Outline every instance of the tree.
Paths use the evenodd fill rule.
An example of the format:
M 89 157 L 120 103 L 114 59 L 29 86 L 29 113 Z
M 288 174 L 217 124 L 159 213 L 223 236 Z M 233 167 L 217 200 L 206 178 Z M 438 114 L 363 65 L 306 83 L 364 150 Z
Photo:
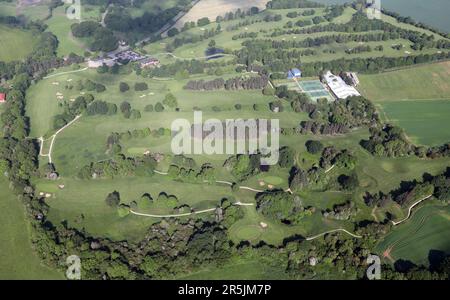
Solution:
M 169 29 L 167 33 L 169 37 L 172 37 L 178 34 L 179 34 L 179 30 L 177 28 L 173 27 L 174 28 Z
M 308 152 L 312 154 L 316 154 L 321 152 L 322 151 L 324 147 L 322 143 L 320 141 L 310 140 L 305 143 L 305 147 L 306 146 Z
M 357 176 L 356 173 L 352 173 L 350 176 L 346 175 L 343 175 L 339 176 L 338 181 L 342 188 L 345 190 L 351 191 L 355 189 L 359 186 L 359 181 Z
M 157 102 L 154 108 L 156 112 L 160 112 L 164 111 L 164 106 L 159 102 Z
M 213 38 L 210 42 L 209 40 L 208 47 L 211 48 L 215 48 L 216 44 L 215 40 Z
M 99 93 L 104 92 L 106 89 L 106 87 L 102 84 L 97 83 L 96 86 L 96 92 Z
M 168 93 L 165 97 L 164 101 L 163 99 L 163 104 L 164 104 L 170 107 L 170 108 L 174 108 L 178 106 L 177 99 L 172 93 Z
M 141 118 L 141 114 L 139 110 L 133 109 L 131 111 L 130 118 L 134 120 L 139 119 Z
M 119 192 L 115 191 L 109 194 L 108 194 L 105 200 L 107 205 L 111 207 L 117 207 L 119 205 L 120 201 L 120 196 Z
M 127 113 L 131 111 L 131 104 L 129 102 L 125 101 L 123 101 L 120 105 L 120 109 L 123 114 Z
M 138 82 L 140 83 L 135 83 L 135 86 L 134 87 L 135 91 L 143 91 L 148 89 L 148 85 L 144 82 Z
M 261 213 L 265 216 L 277 221 L 285 223 L 287 222 L 290 223 L 296 221 L 298 212 L 302 209 L 301 202 L 295 200 L 294 196 L 286 192 L 280 190 L 278 191 L 261 193 L 256 196 L 257 207 L 257 211 Z
M 287 146 L 283 147 L 282 147 L 279 152 L 279 159 L 278 163 L 280 167 L 285 168 L 291 167 L 294 165 L 294 161 L 295 151 L 291 148 Z
M 209 18 L 205 17 L 198 19 L 197 24 L 197 26 L 204 26 L 209 24 L 210 22 Z
M 128 84 L 124 82 L 120 82 L 119 87 L 120 92 L 124 93 L 125 92 L 129 90 L 130 88 Z

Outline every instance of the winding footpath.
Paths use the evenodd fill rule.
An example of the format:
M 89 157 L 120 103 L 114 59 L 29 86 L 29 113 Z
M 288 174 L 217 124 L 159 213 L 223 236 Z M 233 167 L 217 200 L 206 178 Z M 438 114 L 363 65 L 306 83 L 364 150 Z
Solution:
M 40 143 L 40 150 L 39 152 L 40 156 L 48 157 L 49 163 L 52 163 L 52 159 L 51 156 L 55 140 L 58 134 L 71 125 L 79 119 L 82 115 L 77 115 L 74 119 L 61 128 L 57 131 L 48 139 L 44 140 L 43 137 L 38 138 L 38 139 Z M 49 140 L 50 138 L 51 140 L 51 141 L 48 153 L 47 154 L 43 154 L 43 146 L 45 141 Z
M 77 70 L 62 72 L 53 74 L 43 77 L 43 79 L 46 79 L 62 75 L 74 73 L 81 72 L 89 69 L 87 68 L 89 67 L 85 67 L 85 68 Z
M 413 208 L 417 205 L 423 201 L 427 200 L 428 199 L 432 196 L 432 194 L 430 195 L 425 197 L 419 200 L 411 205 L 408 210 L 408 216 L 403 219 L 399 221 L 395 222 L 396 221 L 391 221 L 394 226 L 398 225 L 404 222 L 410 218 L 412 211 Z
M 314 236 L 308 237 L 305 239 L 308 241 L 310 241 L 318 238 L 327 234 L 336 232 L 340 231 L 345 233 L 355 238 L 362 238 L 362 236 L 354 234 L 350 232 L 345 229 L 339 228 L 340 229 L 336 229 L 324 232 Z
M 184 217 L 194 215 L 206 213 L 216 211 L 217 207 L 213 208 L 197 211 L 193 211 L 188 213 L 176 214 L 161 215 L 141 213 L 135 211 L 130 208 L 130 213 L 139 216 L 159 218 Z M 319 238 L 327 234 L 338 232 L 343 232 L 355 238 L 362 238 L 362 236 L 351 233 L 345 229 L 340 228 L 331 230 L 309 237 L 304 238 L 309 241 Z M 239 206 L 255 206 L 255 203 L 244 203 L 239 201 L 232 204 L 234 205 Z M 244 186 L 238 188 L 258 192 L 263 192 L 263 191 Z M 229 185 L 233 185 L 233 183 L 226 181 L 218 180 L 214 182 Z M 168 175 L 168 173 L 160 171 L 154 170 L 155 173 L 162 175 Z M 292 193 L 291 189 L 287 189 L 286 192 Z M 204 182 L 209 182 L 205 180 Z

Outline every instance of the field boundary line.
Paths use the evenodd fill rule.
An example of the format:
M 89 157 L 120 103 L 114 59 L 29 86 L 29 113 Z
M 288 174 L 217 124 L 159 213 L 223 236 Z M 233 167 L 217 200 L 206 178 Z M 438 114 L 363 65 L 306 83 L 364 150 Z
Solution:
M 396 102 L 411 102 L 424 101 L 422 102 L 431 101 L 446 101 L 450 100 L 450 97 L 442 97 L 438 98 L 417 98 L 411 99 L 407 98 L 401 99 L 393 99 L 377 100 L 373 102 L 381 106 L 382 104 Z
M 412 210 L 415 206 L 424 201 L 430 198 L 433 194 L 430 195 L 425 197 L 417 201 L 410 206 L 408 210 L 408 214 L 407 217 L 399 221 L 395 222 L 396 221 L 391 221 L 394 226 L 398 225 L 409 219 L 411 215 Z
M 384 71 L 378 73 L 370 74 L 364 74 L 367 75 L 380 75 L 397 71 L 412 69 L 421 67 L 422 66 L 427 65 L 442 64 L 440 63 L 450 62 L 450 59 L 443 59 L 441 60 L 434 61 L 430 62 L 427 62 L 416 64 L 409 65 L 405 66 L 397 67 L 389 69 L 385 69 Z

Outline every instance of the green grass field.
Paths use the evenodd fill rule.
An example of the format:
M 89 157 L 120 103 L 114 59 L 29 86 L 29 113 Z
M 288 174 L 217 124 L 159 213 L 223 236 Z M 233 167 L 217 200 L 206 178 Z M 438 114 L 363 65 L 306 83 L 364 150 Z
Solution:
M 408 136 L 415 144 L 435 146 L 444 144 L 450 141 L 450 132 L 448 129 L 448 121 L 450 117 L 450 100 L 425 100 L 423 101 L 395 101 L 383 102 L 380 106 L 386 121 L 401 127 L 405 130 Z
M 448 238 L 450 234 L 450 207 L 446 206 L 426 205 L 415 210 L 413 215 L 410 220 L 398 226 L 378 244 L 377 249 L 381 255 L 386 249 L 391 248 L 391 256 L 394 260 L 401 259 L 409 260 L 414 263 L 428 265 L 428 257 L 430 250 L 436 250 L 450 253 L 450 241 Z
M 41 80 L 30 88 L 27 97 L 26 113 L 31 123 L 31 137 L 48 136 L 53 130 L 53 117 L 62 112 L 62 103 L 85 92 L 65 87 L 83 78 L 106 85 L 106 92 L 93 94 L 97 100 L 104 100 L 119 105 L 125 100 L 142 113 L 138 120 L 125 119 L 120 112 L 113 116 L 84 116 L 57 136 L 51 156 L 61 178 L 56 183 L 40 179 L 35 182 L 38 192 L 52 194 L 46 201 L 50 208 L 49 218 L 55 225 L 66 219 L 70 226 L 86 230 L 90 234 L 118 240 L 138 241 L 158 219 L 132 215 L 121 218 L 115 210 L 105 204 L 106 195 L 116 190 L 120 192 L 122 203 L 128 203 L 139 198 L 143 193 L 150 193 L 155 199 L 160 192 L 176 195 L 180 201 L 198 210 L 216 207 L 224 197 L 232 196 L 238 201 L 254 203 L 255 192 L 243 190 L 232 192 L 229 186 L 187 183 L 173 181 L 164 176 L 86 180 L 75 179 L 80 168 L 91 162 L 111 158 L 106 149 L 106 140 L 111 133 L 146 128 L 170 128 L 173 120 L 183 118 L 192 121 L 194 108 L 203 110 L 203 120 L 212 118 L 217 119 L 256 118 L 279 119 L 281 127 L 294 128 L 309 116 L 305 113 L 294 113 L 288 103 L 284 102 L 284 111 L 279 113 L 270 112 L 268 104 L 277 98 L 273 96 L 264 96 L 260 90 L 218 91 L 189 91 L 182 88 L 190 80 L 209 80 L 219 77 L 254 76 L 249 73 L 236 73 L 234 64 L 220 67 L 224 75 L 195 75 L 183 80 L 168 78 L 161 80 L 139 77 L 125 67 L 119 75 L 101 74 L 91 69 L 77 73 L 65 74 Z M 398 187 L 402 181 L 421 179 L 424 173 L 439 174 L 448 166 L 449 159 L 421 160 L 415 157 L 393 159 L 374 157 L 360 147 L 359 142 L 369 137 L 368 128 L 362 128 L 344 135 L 332 136 L 297 135 L 280 137 L 280 146 L 291 146 L 296 152 L 296 162 L 302 169 L 308 169 L 317 164 L 321 156 L 306 153 L 305 141 L 312 139 L 322 141 L 324 145 L 350 150 L 359 160 L 355 169 L 361 185 L 352 194 L 335 190 L 324 191 L 320 190 L 299 192 L 303 205 L 316 207 L 316 211 L 296 225 L 285 225 L 268 219 L 257 212 L 253 206 L 243 207 L 245 217 L 232 225 L 228 232 L 231 240 L 236 243 L 244 240 L 256 244 L 261 241 L 279 246 L 284 239 L 295 235 L 310 236 L 341 227 L 353 232 L 354 224 L 350 221 L 338 221 L 324 218 L 321 211 L 350 200 L 355 202 L 360 211 L 353 221 L 372 220 L 374 214 L 382 220 L 385 211 L 372 212 L 362 201 L 365 192 L 389 191 Z M 397 120 L 410 136 L 438 141 L 445 138 L 445 119 L 448 115 L 440 104 L 430 101 L 424 103 L 417 101 L 406 110 L 402 110 L 403 99 L 444 99 L 448 92 L 448 64 L 443 63 L 361 77 L 361 88 L 367 96 L 378 104 L 392 121 Z M 214 39 L 219 47 L 235 50 L 241 48 L 243 39 L 232 40 L 233 35 L 246 32 L 258 32 L 258 38 L 268 38 L 276 27 L 281 28 L 289 21 L 312 18 L 311 16 L 289 19 L 284 15 L 293 10 L 276 10 L 284 16 L 280 22 L 259 22 L 231 31 L 225 29 L 243 20 L 224 21 L 219 35 L 194 44 L 187 44 L 174 50 L 174 54 L 183 58 L 202 57 L 210 40 Z M 411 43 L 405 40 L 366 43 L 371 46 L 383 45 L 385 50 L 349 55 L 345 54 L 346 49 L 356 47 L 358 43 L 330 44 L 315 48 L 318 54 L 302 58 L 303 62 L 323 61 L 345 57 L 406 56 L 408 51 L 412 53 L 434 53 L 435 49 L 414 52 L 410 47 Z M 213 268 L 192 274 L 187 278 L 229 278 L 239 267 L 243 269 L 242 278 L 267 278 L 272 270 L 254 267 L 258 262 L 251 261 L 238 261 L 219 269 Z M 133 138 L 121 141 L 123 153 L 130 156 L 141 155 L 147 151 L 171 154 L 170 135 L 159 137 Z M 73 52 L 84 53 L 84 45 L 70 36 L 70 22 L 59 10 L 47 23 L 61 41 L 57 54 L 64 55 Z M 288 189 L 289 169 L 273 167 L 268 171 L 243 181 L 243 185 L 263 190 L 270 187 Z M 217 180 L 236 180 L 222 164 L 229 155 L 191 155 L 199 165 L 209 162 L 216 170 Z M 179 111 L 168 107 L 162 112 L 145 112 L 144 107 L 162 101 L 169 91 L 177 97 Z M 145 46 L 145 50 L 161 59 L 162 64 L 177 61 L 160 53 L 165 51 L 165 44 L 175 39 L 169 38 Z M 328 32 L 307 35 L 278 35 L 274 40 L 293 39 L 299 40 L 333 34 Z M 144 209 L 144 213 L 162 214 L 171 213 L 171 208 L 155 205 Z M 335 22 L 347 23 L 355 11 L 349 7 Z M 178 37 L 202 34 L 201 28 L 196 27 L 181 33 Z M 148 83 L 149 90 L 137 92 L 132 88 L 136 82 Z M 399 207 L 393 205 L 387 209 L 400 218 L 406 213 Z M 334 167 L 329 176 L 333 178 L 350 171 Z M 119 92 L 119 82 L 127 82 L 132 89 L 124 93 Z M 170 163 L 170 156 L 158 165 L 158 170 L 166 170 Z M 421 120 L 407 117 L 416 111 L 426 112 Z M 399 51 L 391 48 L 392 43 L 402 43 L 406 47 Z M 266 12 L 248 18 L 256 20 L 271 12 Z M 64 101 L 56 100 L 56 93 L 64 94 Z M 203 214 L 202 218 L 212 220 L 214 214 Z M 424 86 L 416 87 L 416 81 L 431 89 L 424 91 Z M 257 111 L 253 109 L 254 103 L 264 107 Z M 420 128 L 420 122 L 428 122 L 425 130 Z M 324 15 L 323 9 L 316 9 L 316 15 Z M 213 23 L 203 28 L 216 28 L 217 24 Z M 216 62 L 232 59 L 226 56 Z M 64 67 L 54 73 L 70 70 Z M 59 189 L 58 184 L 65 184 L 64 189 Z M 261 222 L 267 223 L 267 228 L 261 227 Z M 241 104 L 241 109 L 236 109 L 235 104 Z M 425 132 L 434 132 L 424 138 Z M 41 158 L 41 167 L 47 158 Z M 90 14 L 95 18 L 95 12 L 91 9 Z M 435 79 L 424 83 L 428 77 Z M 408 132 L 415 129 L 417 133 Z
M 265 263 L 257 260 L 248 259 L 240 259 L 235 262 L 233 262 L 221 267 L 214 267 L 206 268 L 196 272 L 176 278 L 180 280 L 280 280 L 287 277 L 283 270 L 282 266 L 277 267 L 269 266 Z
M 48 26 L 48 31 L 50 31 L 57 36 L 59 42 L 57 51 L 59 56 L 66 56 L 73 52 L 74 53 L 79 55 L 83 55 L 87 47 L 84 42 L 80 39 L 74 37 L 71 32 L 71 25 L 78 20 L 74 20 L 68 19 L 66 15 L 65 10 L 65 6 L 58 7 L 53 10 L 53 16 L 49 19 L 45 21 Z M 99 21 L 99 13 L 98 9 L 92 9 L 89 5 L 81 11 L 81 16 L 83 21 L 92 20 Z
M 450 83 L 448 79 L 450 72 L 450 62 L 444 62 L 417 66 L 399 70 L 372 75 L 359 75 L 361 83 L 358 88 L 362 94 L 372 101 L 377 102 L 407 100 L 450 99 Z
M 412 142 L 423 145 L 439 145 L 450 141 L 450 135 L 447 129 L 447 121 L 450 115 L 450 84 L 448 80 L 450 72 L 450 62 L 443 62 L 418 66 L 372 75 L 360 75 L 361 84 L 358 88 L 364 96 L 375 102 L 380 112 L 381 117 L 385 122 L 389 122 L 404 128 Z
M 160 219 L 131 215 L 124 218 L 119 217 L 116 210 L 107 206 L 105 202 L 106 196 L 115 190 L 120 192 L 121 202 L 126 204 L 138 199 L 145 193 L 150 193 L 155 200 L 160 192 L 175 195 L 178 199 L 180 204 L 187 204 L 198 210 L 212 208 L 218 205 L 221 199 L 231 194 L 230 188 L 225 185 L 213 185 L 175 182 L 162 175 L 156 175 L 152 177 L 107 179 L 95 180 L 79 180 L 68 178 L 62 178 L 57 182 L 42 180 L 37 181 L 37 192 L 51 193 L 52 197 L 45 200 L 51 208 L 48 218 L 57 224 L 66 219 L 72 227 L 85 228 L 93 235 L 104 236 L 115 239 L 139 240 L 150 225 Z M 246 191 L 239 191 L 234 195 L 243 202 L 251 202 L 253 193 Z M 164 214 L 168 212 L 152 211 L 146 211 L 143 213 Z M 65 188 L 61 190 L 57 185 L 64 184 Z M 78 219 L 83 215 L 82 221 Z
M 33 49 L 36 39 L 31 32 L 19 29 L 9 27 L 4 25 L 0 25 L 0 34 L 2 41 L 0 44 L 0 61 L 7 61 L 20 60 L 26 57 Z
M 0 280 L 11 279 L 63 279 L 63 275 L 56 271 L 42 265 L 38 257 L 33 251 L 30 241 L 30 225 L 25 219 L 24 207 L 8 188 L 8 184 L 4 179 L 0 179 L 0 225 L 2 229 L 0 232 Z

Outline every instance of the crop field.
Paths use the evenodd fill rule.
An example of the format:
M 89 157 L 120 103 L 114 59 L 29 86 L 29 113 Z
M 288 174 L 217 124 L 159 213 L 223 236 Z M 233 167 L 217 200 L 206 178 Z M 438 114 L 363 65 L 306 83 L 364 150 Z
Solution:
M 447 122 L 450 112 L 450 86 L 448 80 L 450 73 L 450 62 L 437 63 L 419 66 L 372 75 L 360 75 L 361 84 L 358 88 L 364 95 L 376 103 L 380 111 L 382 119 L 389 122 L 404 128 L 411 141 L 418 144 L 425 145 L 439 145 L 448 142 L 450 138 L 447 128 Z
M 384 102 L 379 105 L 387 122 L 389 122 L 404 128 L 409 138 L 416 144 L 434 146 L 441 145 L 450 141 L 450 133 L 448 129 L 448 121 L 450 117 L 450 100 L 419 100 L 417 101 L 394 101 Z
M 372 75 L 360 75 L 360 84 L 359 88 L 363 95 L 375 102 L 380 102 L 404 100 L 418 100 L 441 99 L 450 99 L 450 84 L 448 80 L 450 73 L 450 62 L 437 63 L 419 66 L 393 71 Z
M 55 271 L 42 265 L 38 257 L 33 251 L 30 241 L 30 226 L 25 219 L 24 207 L 8 187 L 8 183 L 4 179 L 0 179 L 0 225 L 2 229 L 0 233 L 0 280 L 25 279 L 63 279 L 63 275 Z
M 403 224 L 399 225 L 387 236 L 378 244 L 377 248 L 380 254 L 388 249 L 392 261 L 399 259 L 408 260 L 416 264 L 423 264 L 428 265 L 430 259 L 433 259 L 433 251 L 440 251 L 448 254 L 450 251 L 450 241 L 447 239 L 450 234 L 450 206 L 428 205 L 416 209 L 410 220 Z
M 4 25 L 0 25 L 0 34 L 2 38 L 2 43 L 0 43 L 0 61 L 7 61 L 19 60 L 24 58 L 31 52 L 36 41 L 31 32 L 19 29 L 9 27 Z M 15 51 L 11 51 L 12 48 Z

